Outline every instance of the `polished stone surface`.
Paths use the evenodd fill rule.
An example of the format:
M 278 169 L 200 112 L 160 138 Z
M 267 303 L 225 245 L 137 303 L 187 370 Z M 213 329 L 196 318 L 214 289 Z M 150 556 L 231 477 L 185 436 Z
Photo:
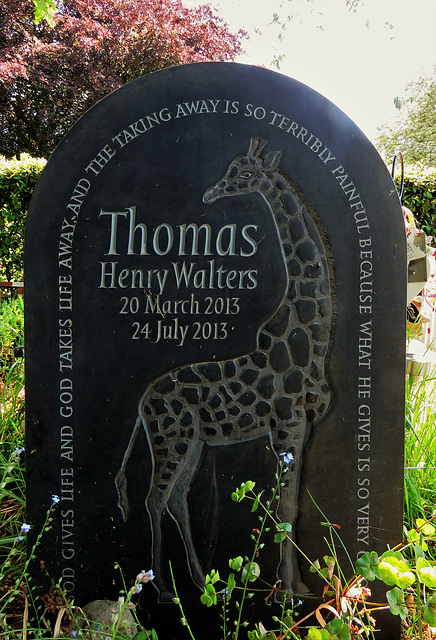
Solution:
M 351 559 L 368 550 L 382 551 L 402 538 L 402 515 L 406 253 L 403 219 L 395 187 L 375 149 L 348 117 L 312 89 L 277 73 L 244 65 L 209 63 L 167 69 L 132 82 L 97 104 L 76 123 L 52 156 L 35 191 L 27 224 L 25 262 L 28 490 L 28 518 L 38 532 L 53 493 L 61 497 L 51 530 L 44 535 L 39 554 L 51 576 L 80 604 L 95 599 L 116 599 L 121 583 L 113 563 L 118 561 L 128 582 L 142 569 L 154 568 L 156 590 L 145 584 L 140 599 L 144 624 L 158 628 L 160 638 L 179 637 L 177 608 L 159 603 L 172 591 L 168 560 L 172 565 L 189 613 L 202 627 L 210 612 L 198 602 L 204 573 L 215 567 L 226 576 L 228 558 L 252 553 L 251 533 L 259 521 L 248 505 L 231 502 L 230 494 L 243 480 L 256 480 L 258 490 L 272 486 L 280 453 L 292 456 L 278 508 L 279 519 L 292 523 L 295 540 L 312 560 L 326 555 L 322 517 L 315 504 L 336 524 Z M 321 585 L 289 544 L 270 544 L 261 553 L 259 562 L 266 580 L 281 578 L 283 587 L 301 596 L 306 590 L 319 594 Z M 256 622 L 260 604 L 246 614 Z M 37 582 L 45 579 L 35 568 Z

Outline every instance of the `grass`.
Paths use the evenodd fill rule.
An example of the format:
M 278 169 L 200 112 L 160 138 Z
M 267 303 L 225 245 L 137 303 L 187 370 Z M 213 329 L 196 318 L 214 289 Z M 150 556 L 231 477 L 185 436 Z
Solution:
M 436 378 L 429 378 L 414 380 L 411 376 L 407 376 L 406 387 L 405 444 L 405 524 L 407 528 L 412 528 L 417 518 L 425 519 L 433 516 L 436 508 L 436 428 L 434 392 L 436 382 Z
M 32 594 L 28 587 L 26 569 L 26 547 L 20 527 L 25 521 L 24 432 L 24 361 L 14 348 L 23 344 L 23 306 L 21 298 L 0 301 L 0 561 L 0 640 L 11 640 L 38 638 L 72 637 L 69 632 L 66 636 L 55 628 L 56 612 L 61 610 L 65 603 L 60 595 L 53 605 L 54 621 L 50 624 L 40 620 L 37 628 L 31 629 L 29 621 L 29 610 L 33 608 Z M 406 386 L 405 445 L 405 526 L 409 530 L 415 526 L 417 518 L 429 519 L 436 515 L 436 421 L 434 417 L 436 405 L 432 398 L 436 383 L 436 378 L 417 379 L 407 376 Z M 89 637 L 98 638 L 97 634 Z
M 22 345 L 23 337 L 23 306 L 22 299 L 3 301 L 0 306 L 0 497 L 0 562 L 1 566 L 0 585 L 0 629 L 5 624 L 11 628 L 22 628 L 25 605 L 25 594 L 23 588 L 15 595 L 17 579 L 22 575 L 26 560 L 26 548 L 25 541 L 21 539 L 20 527 L 24 523 L 25 505 L 24 450 L 24 369 L 23 358 L 15 358 L 14 347 Z

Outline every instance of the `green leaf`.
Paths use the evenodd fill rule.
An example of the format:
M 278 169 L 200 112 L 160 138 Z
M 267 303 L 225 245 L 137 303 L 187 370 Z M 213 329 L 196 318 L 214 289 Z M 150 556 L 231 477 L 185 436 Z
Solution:
M 372 581 L 377 577 L 376 572 L 379 562 L 378 554 L 375 552 L 366 552 L 357 560 L 356 564 L 357 572 L 361 574 L 365 579 Z
M 240 502 L 246 497 L 246 493 L 252 491 L 255 485 L 255 482 L 251 481 L 245 481 L 247 482 L 241 484 L 241 487 L 237 488 L 233 493 L 232 491 L 231 497 L 233 501 Z
M 395 585 L 397 581 L 398 573 L 397 569 L 390 563 L 386 560 L 380 560 L 378 567 L 378 571 L 380 578 L 386 585 L 391 586 Z
M 311 563 L 309 570 L 312 573 L 319 573 L 321 570 L 321 566 L 319 561 L 318 559 Z
M 142 630 L 138 632 L 133 636 L 133 640 L 157 640 L 157 635 L 155 631 L 153 630 L 150 632 Z
M 259 501 L 263 493 L 263 491 L 261 491 L 257 496 L 255 500 L 254 501 L 251 511 L 251 512 L 255 512 L 258 508 L 259 504 Z
M 422 568 L 427 567 L 431 567 L 431 566 L 428 560 L 424 557 L 418 557 L 416 561 L 416 569 L 418 573 Z
M 417 529 L 419 530 L 418 533 L 421 533 L 426 536 L 434 536 L 435 532 L 435 528 L 432 524 L 427 522 L 427 521 L 420 518 L 419 517 L 416 521 Z
M 213 584 L 220 580 L 219 572 L 216 570 L 211 570 L 210 574 L 206 576 L 206 585 L 209 581 Z
M 400 574 L 399 575 L 397 579 L 396 584 L 400 589 L 405 589 L 409 586 L 410 586 L 414 583 L 416 579 L 415 574 L 410 571 L 405 571 Z
M 244 583 L 247 581 L 253 582 L 259 577 L 260 573 L 260 569 L 259 565 L 255 562 L 248 562 L 244 567 L 242 573 L 242 580 Z
M 436 567 L 432 566 L 423 566 L 418 572 L 417 570 L 419 580 L 423 583 L 429 588 L 436 588 Z
M 332 621 L 327 624 L 325 628 L 332 634 L 339 634 L 342 627 L 342 621 L 338 618 L 334 618 Z
M 204 591 L 200 598 L 201 602 L 208 607 L 217 604 L 217 599 L 216 592 L 214 587 L 210 582 L 204 586 Z
M 329 633 L 331 638 L 336 637 L 341 639 L 339 640 L 351 640 L 351 633 L 348 625 L 338 618 L 335 618 L 326 625 L 325 630 Z
M 436 595 L 431 595 L 428 599 L 423 611 L 423 617 L 426 622 L 433 627 L 436 626 Z
M 237 557 L 229 560 L 229 568 L 233 570 L 234 571 L 239 572 L 241 569 L 244 561 L 242 557 L 240 556 L 239 556 Z
M 227 591 L 226 598 L 227 602 L 229 602 L 231 598 L 232 593 L 236 585 L 235 575 L 232 573 L 230 573 L 228 578 L 227 585 Z
M 308 631 L 307 638 L 307 640 L 323 640 L 321 632 L 322 631 L 315 627 L 310 627 Z M 329 636 L 330 638 L 330 633 Z
M 402 620 L 406 620 L 408 613 L 404 598 L 404 592 L 397 587 L 395 587 L 386 593 L 387 598 L 390 608 L 391 613 L 394 615 L 399 615 Z
M 288 533 L 292 531 L 292 526 L 291 524 L 286 522 L 281 522 L 283 523 L 278 523 L 276 524 L 276 528 L 277 532 L 274 537 L 274 541 L 275 543 L 279 543 L 283 541 L 287 536 Z

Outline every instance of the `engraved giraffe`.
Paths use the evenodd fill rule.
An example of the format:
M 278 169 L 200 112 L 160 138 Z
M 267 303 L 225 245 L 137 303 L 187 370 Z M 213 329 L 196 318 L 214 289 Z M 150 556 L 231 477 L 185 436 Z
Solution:
M 166 509 L 176 522 L 185 546 L 191 577 L 198 586 L 204 586 L 204 574 L 193 541 L 188 503 L 189 488 L 199 465 L 204 445 L 225 445 L 268 435 L 279 465 L 279 454 L 292 453 L 294 458 L 285 476 L 277 511 L 280 521 L 291 523 L 294 531 L 298 513 L 298 496 L 303 454 L 313 424 L 326 414 L 330 403 L 330 390 L 325 377 L 325 360 L 330 338 L 332 311 L 327 259 L 317 226 L 286 177 L 278 168 L 282 152 L 278 151 L 263 157 L 261 153 L 268 142 L 252 137 L 248 153 L 232 161 L 224 178 L 204 193 L 203 202 L 212 203 L 220 198 L 256 192 L 267 202 L 275 224 L 288 274 L 288 288 L 280 304 L 272 316 L 257 332 L 257 350 L 232 360 L 207 362 L 183 366 L 161 376 L 148 387 L 140 402 L 138 419 L 116 481 L 119 495 L 119 506 L 125 517 L 129 509 L 126 494 L 125 468 L 137 433 L 144 426 L 152 457 L 152 475 L 146 503 L 152 529 L 152 565 L 156 574 L 155 585 L 162 601 L 169 598 L 169 592 L 161 576 L 162 556 L 162 516 Z M 307 591 L 301 580 L 295 546 L 286 540 L 281 544 L 278 574 L 282 588 L 294 594 Z

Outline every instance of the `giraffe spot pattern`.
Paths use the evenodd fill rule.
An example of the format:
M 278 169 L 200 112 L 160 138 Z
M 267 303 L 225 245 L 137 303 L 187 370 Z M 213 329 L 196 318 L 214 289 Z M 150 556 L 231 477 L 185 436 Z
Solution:
M 198 404 L 200 399 L 198 387 L 183 387 L 181 390 L 181 395 L 186 398 L 189 404 Z
M 273 369 L 277 372 L 283 372 L 287 370 L 290 365 L 290 361 L 288 349 L 286 344 L 284 340 L 278 340 L 274 345 L 271 351 L 270 356 L 270 362 Z
M 180 382 L 191 383 L 197 383 L 202 382 L 202 378 L 196 373 L 192 367 L 186 367 L 181 369 L 178 375 L 178 379 Z
M 268 350 L 270 347 L 272 343 L 272 338 L 264 331 L 263 330 L 260 334 L 259 339 L 259 347 L 264 350 Z
M 298 245 L 296 249 L 296 253 L 299 258 L 302 262 L 309 263 L 307 262 L 313 263 L 316 258 L 316 254 L 315 247 L 312 241 L 308 239 Z
M 275 394 L 274 379 L 274 374 L 267 374 L 261 378 L 257 385 L 257 389 L 262 396 L 267 399 L 271 398 Z
M 169 393 L 174 390 L 175 386 L 175 379 L 174 381 L 172 377 L 173 376 L 170 375 L 166 376 L 161 380 L 156 383 L 155 382 L 154 388 L 158 393 L 165 394 Z
M 315 318 L 317 307 L 316 303 L 312 300 L 299 299 L 296 303 L 296 307 L 298 316 L 301 323 L 306 324 L 309 322 L 314 320 Z
M 250 425 L 251 425 L 254 420 L 253 416 L 249 413 L 245 413 L 238 419 L 238 423 L 239 427 L 244 428 Z
M 295 367 L 284 376 L 284 389 L 287 394 L 293 394 L 300 393 L 303 388 L 303 372 Z
M 209 381 L 214 382 L 222 380 L 222 372 L 219 363 L 215 363 L 211 362 L 213 363 L 202 364 L 198 366 L 198 369 Z
M 266 354 L 260 351 L 257 351 L 252 354 L 251 353 L 251 357 L 253 364 L 262 369 L 266 367 L 268 363 L 268 360 Z
M 305 297 L 316 298 L 317 295 L 316 282 L 311 281 L 309 282 L 301 282 L 300 285 L 300 292 L 301 296 Z
M 152 397 L 154 398 L 151 398 L 150 402 L 156 415 L 159 415 L 168 412 L 168 408 L 166 402 L 164 398 L 158 398 Z
M 290 309 L 287 305 L 283 305 L 279 310 L 274 316 L 271 321 L 269 321 L 265 327 L 267 331 L 276 337 L 283 336 L 289 323 Z
M 227 361 L 224 365 L 224 369 L 225 377 L 226 379 L 230 379 L 236 375 L 236 365 L 234 361 Z
M 292 397 L 288 396 L 279 396 L 274 400 L 274 404 L 277 415 L 280 419 L 285 420 L 292 418 L 293 414 L 293 401 Z
M 183 426 L 189 426 L 193 421 L 193 416 L 191 412 L 189 411 L 187 411 L 183 416 L 180 422 Z
M 188 443 L 184 442 L 183 442 L 176 443 L 175 448 L 175 449 L 179 455 L 184 455 L 187 453 L 188 449 Z
M 240 378 L 246 385 L 252 385 L 258 377 L 259 375 L 259 371 L 250 368 L 245 370 L 241 373 Z
M 287 296 L 277 311 L 259 332 L 257 349 L 251 354 L 222 362 L 210 362 L 185 366 L 156 380 L 150 388 L 141 406 L 146 426 L 153 434 L 157 473 L 167 482 L 160 485 L 167 487 L 178 464 L 171 460 L 171 447 L 180 456 L 186 456 L 190 446 L 200 438 L 218 442 L 230 442 L 252 432 L 275 432 L 275 451 L 291 451 L 291 441 L 302 443 L 307 419 L 312 422 L 326 411 L 329 405 L 330 391 L 324 377 L 324 358 L 328 347 L 331 311 L 327 263 L 323 256 L 323 246 L 315 224 L 298 199 L 291 191 L 279 194 L 288 185 L 283 179 L 272 190 L 268 181 L 261 185 L 269 201 L 277 223 L 287 266 L 289 281 Z M 280 199 L 286 200 L 287 213 L 283 209 Z M 232 187 L 225 183 L 229 192 Z M 246 180 L 244 190 L 249 188 Z
M 265 401 L 261 401 L 256 405 L 255 410 L 257 415 L 261 417 L 263 417 L 267 415 L 267 414 L 271 412 L 272 408 L 271 404 Z
M 218 394 L 215 394 L 210 401 L 210 406 L 214 409 L 218 408 L 223 401 L 222 397 Z
M 229 387 L 234 394 L 237 394 L 241 390 L 243 385 L 242 384 L 239 380 L 232 380 L 234 381 L 230 382 Z
M 289 227 L 289 231 L 291 238 L 295 243 L 302 239 L 306 237 L 306 231 L 303 222 L 299 218 L 295 218 L 290 221 Z
M 296 327 L 291 333 L 288 338 L 288 341 L 294 362 L 297 366 L 306 367 L 309 361 L 310 347 L 310 342 L 306 330 L 302 328 Z
M 313 338 L 317 341 L 321 342 L 327 340 L 329 333 L 329 326 L 325 323 L 314 323 L 309 327 L 312 333 Z
M 289 276 L 296 278 L 297 277 L 301 274 L 302 268 L 300 264 L 297 260 L 293 259 L 295 260 L 290 260 L 288 263 L 288 272 Z
M 250 391 L 247 391 L 239 397 L 239 402 L 244 406 L 249 406 L 253 404 L 256 401 L 257 397 L 256 393 L 252 390 L 248 390 Z
M 213 421 L 213 418 L 210 412 L 203 406 L 202 406 L 199 411 L 200 419 L 204 422 L 205 422 L 209 423 Z

